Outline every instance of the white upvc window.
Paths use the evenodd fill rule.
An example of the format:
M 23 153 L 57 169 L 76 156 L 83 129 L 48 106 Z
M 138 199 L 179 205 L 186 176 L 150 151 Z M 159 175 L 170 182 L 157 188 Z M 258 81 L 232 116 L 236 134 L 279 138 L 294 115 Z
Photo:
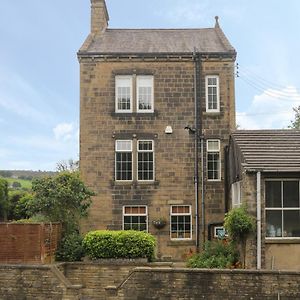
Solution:
M 137 112 L 145 113 L 154 111 L 154 96 L 153 89 L 154 83 L 153 76 L 137 76 L 136 86 L 137 90 Z
M 154 179 L 154 141 L 150 140 L 138 140 L 137 143 L 137 171 L 138 175 L 137 177 L 138 181 L 153 181 Z
M 210 139 L 212 140 L 207 140 L 207 177 L 208 181 L 220 181 L 221 179 L 221 169 L 220 148 L 220 140 Z
M 131 230 L 144 231 L 148 231 L 148 221 L 147 206 L 124 206 L 123 209 L 123 230 Z
M 115 177 L 116 181 L 132 181 L 132 141 L 130 140 L 116 140 L 115 143 Z
M 236 182 L 231 185 L 232 193 L 232 206 L 233 208 L 240 207 L 241 205 L 241 186 L 240 188 L 241 182 L 239 181 L 237 182 Z
M 266 230 L 266 238 L 272 238 L 283 239 L 300 238 L 300 179 L 270 179 L 265 181 L 265 196 Z
M 206 112 L 220 112 L 220 95 L 219 80 L 219 76 L 215 75 L 209 75 L 205 77 L 205 81 L 206 99 Z
M 132 80 L 132 76 L 116 76 L 115 79 L 115 111 L 120 113 L 131 113 L 132 111 L 132 84 L 133 84 Z
M 171 217 L 170 225 L 171 223 L 170 230 L 170 236 L 171 240 L 188 240 L 192 239 L 192 227 L 191 206 L 189 205 L 172 205 L 170 209 L 170 219 Z

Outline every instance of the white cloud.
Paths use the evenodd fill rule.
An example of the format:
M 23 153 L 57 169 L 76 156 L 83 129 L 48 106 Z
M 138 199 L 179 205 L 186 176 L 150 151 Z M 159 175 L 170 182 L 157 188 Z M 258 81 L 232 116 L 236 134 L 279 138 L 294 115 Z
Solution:
M 72 139 L 77 133 L 77 132 L 74 127 L 73 123 L 61 123 L 57 125 L 53 130 L 56 140 L 60 140 L 67 141 Z
M 279 129 L 286 128 L 294 118 L 294 114 L 293 107 L 296 107 L 300 105 L 300 93 L 295 87 L 289 86 L 282 89 L 269 89 L 265 90 L 262 94 L 254 96 L 251 105 L 247 111 L 237 113 L 237 124 L 240 125 L 240 129 Z

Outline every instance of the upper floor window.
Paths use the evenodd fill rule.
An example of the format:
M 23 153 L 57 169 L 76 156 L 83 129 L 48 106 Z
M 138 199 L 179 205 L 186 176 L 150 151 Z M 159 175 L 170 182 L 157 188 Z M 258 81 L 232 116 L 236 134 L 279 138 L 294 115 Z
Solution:
M 206 92 L 206 112 L 220 112 L 220 103 L 219 80 L 219 76 L 213 75 L 215 76 L 210 75 L 206 76 L 205 80 Z
M 138 153 L 138 180 L 143 181 L 152 181 L 154 178 L 154 145 L 153 141 L 138 141 L 138 145 L 137 149 Z
M 221 178 L 221 170 L 220 149 L 220 140 L 207 140 L 207 179 L 210 181 L 219 181 Z
M 266 228 L 266 236 L 269 238 L 300 238 L 300 211 L 299 180 L 293 179 L 287 179 L 283 180 L 268 180 L 265 182 Z
M 133 180 L 132 179 L 132 141 L 130 140 L 116 140 L 115 147 L 115 176 L 116 180 L 129 181 Z
M 154 80 L 152 75 L 136 76 L 127 75 L 125 76 L 119 75 L 115 77 L 115 111 L 118 113 L 129 113 L 133 112 L 144 113 L 154 112 Z M 137 87 L 134 93 L 134 87 Z
M 116 108 L 116 112 L 132 112 L 132 76 L 116 76 L 115 81 L 115 92 L 116 98 L 115 102 Z
M 153 104 L 154 100 L 153 91 L 153 76 L 137 76 L 137 112 L 153 112 Z
M 140 181 L 154 181 L 154 140 L 132 140 L 115 140 L 115 181 L 131 181 L 135 180 Z

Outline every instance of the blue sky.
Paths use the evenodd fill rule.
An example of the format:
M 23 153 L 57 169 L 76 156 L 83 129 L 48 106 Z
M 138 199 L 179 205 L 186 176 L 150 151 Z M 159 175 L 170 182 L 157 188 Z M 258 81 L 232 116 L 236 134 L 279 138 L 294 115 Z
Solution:
M 76 53 L 90 30 L 90 0 L 53 0 L 49 1 L 33 0 L 20 1 L 2 0 L 0 6 L 0 138 L 0 169 L 11 169 L 54 170 L 57 162 L 71 158 L 78 159 L 79 99 L 79 68 Z M 110 19 L 109 26 L 113 28 L 183 28 L 214 27 L 214 15 L 220 16 L 220 25 L 238 53 L 239 72 L 240 76 L 236 81 L 236 98 L 238 122 L 241 128 L 285 128 L 294 115 L 292 107 L 300 105 L 300 41 L 299 37 L 300 23 L 300 0 L 294 0 L 225 0 L 126 0 L 107 0 Z

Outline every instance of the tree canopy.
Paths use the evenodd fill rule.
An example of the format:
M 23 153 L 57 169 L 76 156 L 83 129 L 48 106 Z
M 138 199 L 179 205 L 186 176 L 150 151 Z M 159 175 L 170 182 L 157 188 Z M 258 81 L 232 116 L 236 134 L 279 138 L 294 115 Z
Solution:
M 294 113 L 295 111 L 295 117 L 293 121 L 292 119 L 290 126 L 289 124 L 288 128 L 293 129 L 300 129 L 300 106 L 293 108 Z

